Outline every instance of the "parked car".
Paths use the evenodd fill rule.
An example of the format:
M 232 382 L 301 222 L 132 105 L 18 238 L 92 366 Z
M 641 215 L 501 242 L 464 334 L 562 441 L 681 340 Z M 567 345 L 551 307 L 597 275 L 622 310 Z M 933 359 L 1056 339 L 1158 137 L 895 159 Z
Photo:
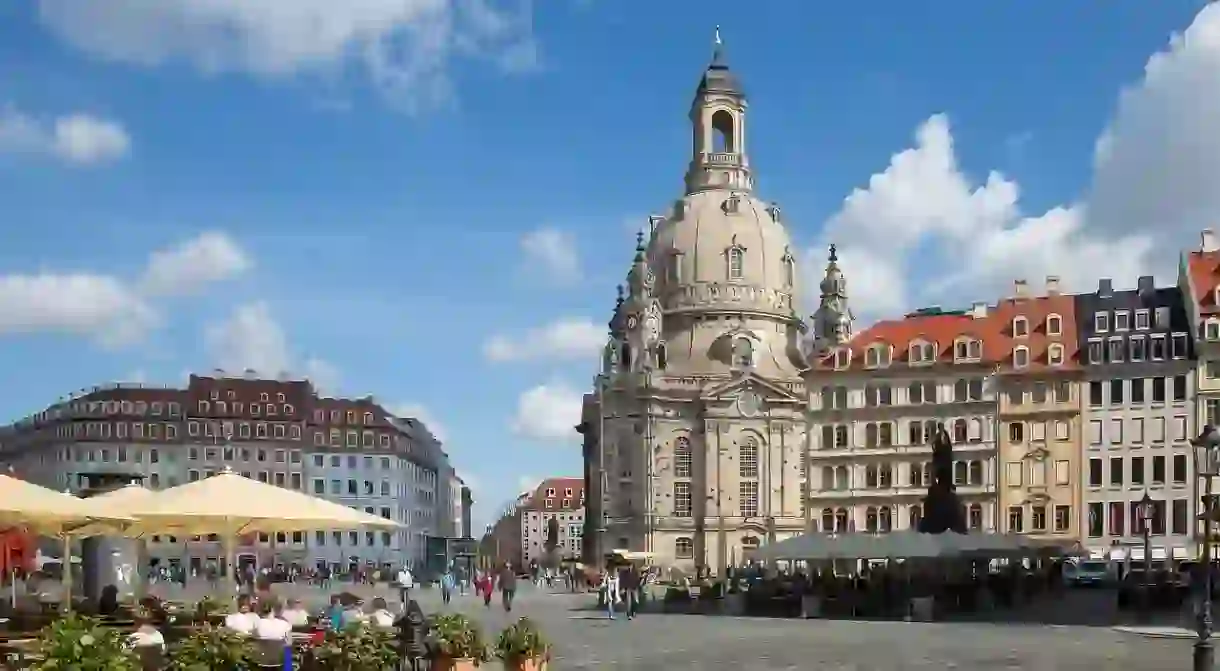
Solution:
M 1111 576 L 1109 562 L 1102 560 L 1085 560 L 1077 562 L 1070 562 L 1064 565 L 1063 576 L 1066 584 L 1070 587 L 1100 587 L 1109 583 Z

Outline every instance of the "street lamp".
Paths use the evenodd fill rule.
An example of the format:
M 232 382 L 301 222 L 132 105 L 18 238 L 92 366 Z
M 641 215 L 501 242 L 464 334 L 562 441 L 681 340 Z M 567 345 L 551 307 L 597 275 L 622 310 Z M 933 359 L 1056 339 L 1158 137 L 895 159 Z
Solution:
M 1143 572 L 1141 590 L 1141 615 L 1145 620 L 1149 618 L 1150 604 L 1150 586 L 1149 582 L 1151 571 L 1150 526 L 1156 511 L 1154 502 L 1146 491 L 1138 504 L 1138 518 L 1141 523 L 1144 556 L 1143 563 Z
M 1205 491 L 1202 501 L 1204 509 L 1200 516 L 1203 521 L 1203 557 L 1199 565 L 1203 571 L 1203 580 L 1199 581 L 1202 592 L 1199 596 L 1199 602 L 1196 627 L 1196 640 L 1193 650 L 1193 670 L 1198 671 L 1209 671 L 1213 668 L 1212 621 L 1211 607 L 1212 589 L 1211 525 L 1214 512 L 1212 489 L 1212 479 L 1220 474 L 1220 433 L 1212 425 L 1205 425 L 1199 437 L 1191 442 L 1194 449 L 1196 477 L 1203 479 Z

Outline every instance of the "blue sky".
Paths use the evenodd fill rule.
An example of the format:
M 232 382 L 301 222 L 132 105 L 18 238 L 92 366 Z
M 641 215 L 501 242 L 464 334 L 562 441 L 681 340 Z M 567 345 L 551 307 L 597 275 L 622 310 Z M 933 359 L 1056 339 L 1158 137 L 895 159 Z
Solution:
M 1130 285 L 1141 271 L 1171 280 L 1175 255 L 1220 208 L 1211 186 L 1220 156 L 1220 16 L 1197 0 L 1117 0 L 1109 3 L 991 2 L 758 3 L 748 11 L 724 1 L 433 2 L 402 0 L 297 3 L 218 0 L 136 0 L 99 7 L 79 0 L 44 0 L 0 5 L 0 262 L 0 417 L 17 418 L 69 391 L 113 379 L 180 384 L 187 373 L 221 366 L 282 367 L 313 376 L 338 394 L 373 394 L 389 407 L 418 412 L 438 426 L 458 464 L 475 484 L 484 518 L 532 479 L 580 472 L 574 403 L 594 372 L 598 342 L 633 248 L 633 231 L 678 196 L 689 151 L 688 104 L 710 52 L 713 26 L 721 24 L 729 60 L 750 93 L 751 156 L 764 197 L 782 204 L 794 238 L 814 255 L 806 272 L 821 272 L 820 244 L 838 241 L 864 317 L 922 304 L 995 297 L 1013 277 L 1055 273 L 1080 287 L 1107 273 Z M 959 253 L 971 256 L 959 272 L 935 274 Z M 1170 35 L 1193 26 L 1193 37 L 1171 46 Z M 1158 51 L 1162 66 L 1144 70 Z

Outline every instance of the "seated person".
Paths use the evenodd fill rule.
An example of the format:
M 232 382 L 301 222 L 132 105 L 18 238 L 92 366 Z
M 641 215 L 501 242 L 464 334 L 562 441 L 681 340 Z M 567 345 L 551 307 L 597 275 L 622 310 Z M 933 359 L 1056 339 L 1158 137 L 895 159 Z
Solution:
M 372 601 L 373 612 L 368 617 L 367 621 L 377 628 L 386 629 L 392 629 L 394 626 L 395 618 L 388 608 L 387 603 L 384 598 L 378 597 Z
M 353 624 L 362 624 L 367 621 L 367 614 L 363 611 L 364 601 L 358 598 L 354 598 L 349 603 L 346 608 L 342 609 L 341 622 L 344 628 Z
M 332 595 L 330 599 L 330 604 L 326 611 L 326 617 L 332 629 L 337 631 L 343 628 L 343 614 L 344 610 L 341 599 L 339 595 Z
M 264 601 L 259 608 L 259 617 L 254 627 L 253 633 L 254 639 L 281 641 L 287 643 L 291 642 L 292 627 L 287 621 L 276 616 L 274 604 L 269 601 Z
M 116 586 L 112 584 L 108 584 L 102 588 L 98 601 L 97 608 L 97 614 L 102 617 L 113 617 L 117 615 L 119 609 L 118 590 Z
M 225 627 L 235 632 L 248 635 L 253 633 L 259 619 L 258 615 L 251 611 L 251 598 L 247 595 L 243 595 L 238 598 L 237 611 L 226 616 L 225 621 Z
M 309 625 L 309 613 L 303 609 L 300 600 L 296 599 L 289 599 L 285 608 L 281 610 L 279 616 L 295 628 L 305 627 Z
M 154 626 L 148 612 L 139 608 L 135 614 L 136 630 L 128 636 L 130 644 L 135 648 L 156 647 L 164 650 L 165 642 L 162 633 Z

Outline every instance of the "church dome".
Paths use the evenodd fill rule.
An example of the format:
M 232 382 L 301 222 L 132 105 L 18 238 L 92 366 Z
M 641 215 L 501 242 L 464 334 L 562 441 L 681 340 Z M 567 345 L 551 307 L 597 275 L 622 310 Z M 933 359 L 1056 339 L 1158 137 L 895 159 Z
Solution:
M 689 194 L 677 202 L 671 215 L 657 224 L 648 247 L 649 265 L 657 275 L 656 292 L 666 312 L 722 310 L 790 318 L 797 304 L 797 267 L 789 236 L 783 224 L 779 208 L 756 198 L 751 193 L 709 188 Z

